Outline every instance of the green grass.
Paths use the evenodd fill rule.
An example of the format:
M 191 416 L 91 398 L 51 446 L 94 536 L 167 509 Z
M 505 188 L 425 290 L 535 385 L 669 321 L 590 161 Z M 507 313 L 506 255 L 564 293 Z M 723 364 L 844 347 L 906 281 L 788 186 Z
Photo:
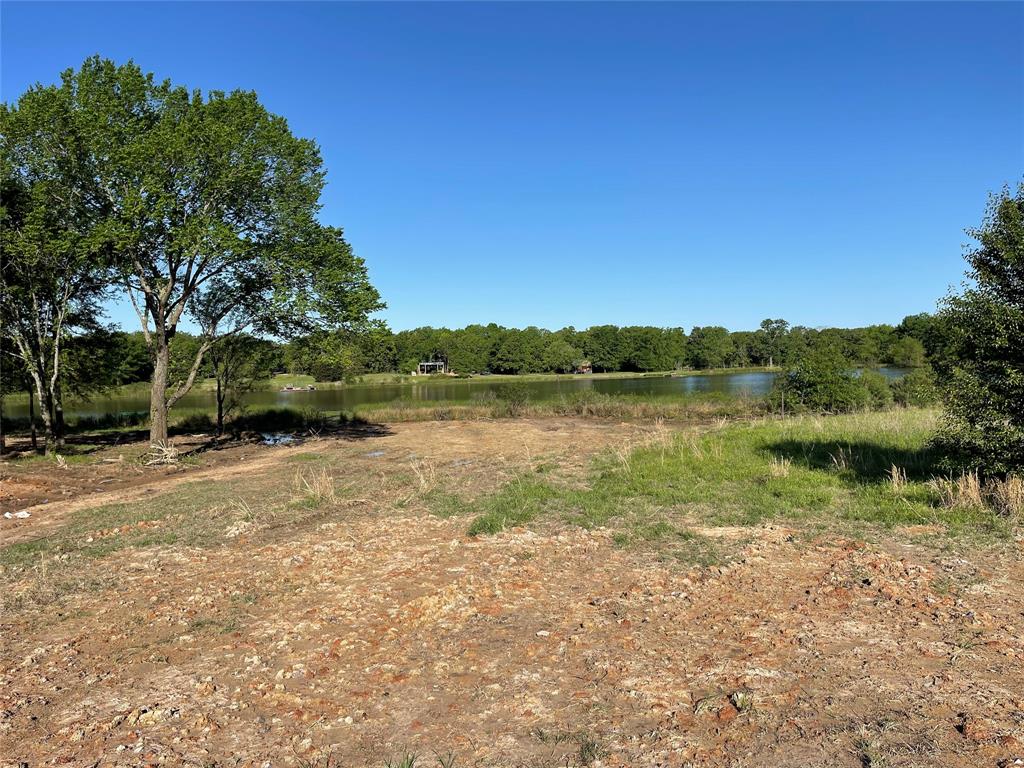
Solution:
M 571 417 L 643 420 L 663 419 L 698 420 L 747 417 L 763 411 L 763 399 L 719 393 L 703 393 L 662 395 L 606 394 L 585 390 L 511 405 L 500 398 L 486 397 L 470 401 L 424 401 L 404 400 L 358 405 L 353 412 L 356 417 L 365 421 L 391 423 L 415 421 L 435 421 L 525 417 L 532 418 Z
M 201 544 L 212 536 L 212 526 L 222 527 L 222 521 L 212 519 L 204 524 L 202 512 L 207 511 L 222 500 L 223 488 L 213 481 L 185 483 L 174 491 L 139 502 L 116 504 L 81 510 L 72 514 L 67 524 L 53 535 L 0 548 L 0 566 L 25 566 L 44 556 L 75 555 L 98 558 L 127 547 L 139 548 L 181 542 L 187 545 Z M 101 536 L 92 535 L 98 532 L 169 519 L 190 518 L 190 525 L 168 525 L 168 529 L 143 527 Z
M 102 506 L 73 512 L 64 524 L 49 535 L 37 539 L 0 546 L 0 615 L 6 610 L 49 604 L 68 595 L 109 585 L 109 578 L 99 560 L 125 549 L 139 551 L 158 546 L 208 547 L 222 544 L 224 531 L 237 520 L 241 509 L 251 510 L 258 515 L 277 514 L 277 508 L 285 509 L 287 504 L 283 494 L 251 489 L 246 482 L 226 483 L 213 481 L 185 483 L 166 493 L 131 502 Z
M 813 526 L 839 526 L 848 531 L 867 526 L 939 525 L 950 536 L 973 535 L 1002 538 L 1011 534 L 1011 522 L 984 508 L 946 508 L 930 479 L 939 474 L 927 442 L 934 429 L 938 413 L 928 410 L 896 410 L 829 417 L 807 417 L 737 423 L 716 430 L 680 432 L 620 456 L 605 456 L 598 464 L 587 488 L 567 488 L 531 476 L 518 479 L 472 505 L 476 514 L 468 530 L 471 535 L 493 534 L 508 527 L 527 524 L 543 517 L 589 528 L 607 525 L 616 528 L 616 540 L 623 545 L 675 542 L 677 551 L 694 559 L 714 559 L 714 546 L 688 529 L 695 526 L 748 526 L 775 519 L 804 520 Z M 906 483 L 892 483 L 892 467 L 905 471 Z

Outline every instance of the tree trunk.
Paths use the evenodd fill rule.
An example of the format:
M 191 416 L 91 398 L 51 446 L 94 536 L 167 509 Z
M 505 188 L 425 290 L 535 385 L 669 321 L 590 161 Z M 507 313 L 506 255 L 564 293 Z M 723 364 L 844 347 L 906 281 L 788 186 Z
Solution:
M 51 400 L 53 404 L 53 425 L 52 423 L 54 443 L 58 449 L 62 449 L 65 445 L 65 427 L 61 385 L 58 381 L 55 385 L 51 394 Z
M 4 395 L 0 394 L 0 455 L 2 455 L 5 449 L 5 439 L 3 425 L 3 396 Z
M 34 393 L 30 388 L 28 393 L 29 395 L 29 413 L 31 446 L 34 451 L 38 451 L 38 443 L 35 413 L 35 406 Z
M 39 407 L 39 414 L 43 424 L 44 438 L 44 454 L 51 455 L 56 449 L 53 426 L 53 406 L 52 399 L 49 394 L 41 388 L 37 395 L 37 400 Z
M 219 375 L 216 380 L 217 428 L 217 435 L 220 436 L 224 434 L 224 398 L 221 381 Z
M 154 340 L 156 346 L 154 358 L 154 368 L 151 389 L 150 422 L 150 443 L 166 447 L 168 438 L 168 411 L 166 394 L 169 365 L 169 341 L 164 333 L 156 333 Z

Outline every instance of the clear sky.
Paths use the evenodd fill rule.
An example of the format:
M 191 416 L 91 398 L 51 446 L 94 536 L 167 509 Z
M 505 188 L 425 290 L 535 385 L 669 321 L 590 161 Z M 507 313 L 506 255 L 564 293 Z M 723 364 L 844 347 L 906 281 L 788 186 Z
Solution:
M 329 171 L 322 220 L 343 227 L 390 307 L 383 315 L 395 329 L 492 321 L 511 326 L 582 327 L 600 323 L 751 328 L 767 315 L 810 326 L 897 322 L 906 314 L 929 310 L 963 274 L 964 228 L 979 223 L 987 193 L 1020 179 L 1024 166 L 1024 4 L 1018 3 L 592 3 L 24 3 L 4 1 L 2 13 L 2 100 L 11 102 L 32 82 L 50 82 L 92 53 L 125 61 L 195 89 L 255 89 L 269 109 L 287 117 L 294 132 L 318 140 Z M 132 324 L 131 314 L 114 307 L 111 317 Z

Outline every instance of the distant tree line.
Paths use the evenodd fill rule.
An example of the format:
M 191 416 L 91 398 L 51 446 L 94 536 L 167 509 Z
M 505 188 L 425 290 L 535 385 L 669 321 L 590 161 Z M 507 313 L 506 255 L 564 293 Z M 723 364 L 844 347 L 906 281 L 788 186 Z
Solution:
M 420 361 L 445 360 L 454 372 L 510 374 L 570 373 L 585 361 L 597 372 L 639 372 L 763 366 L 786 367 L 817 350 L 828 349 L 852 366 L 948 367 L 948 338 L 941 318 L 926 313 L 907 317 L 898 325 L 876 325 L 854 329 L 792 327 L 783 319 L 767 319 L 755 331 L 731 331 L 719 326 L 698 326 L 693 329 L 603 325 L 580 330 L 570 327 L 555 331 L 532 327 L 517 329 L 492 324 L 472 325 L 459 329 L 424 327 L 393 333 L 381 325 L 366 334 L 324 333 L 297 340 L 282 349 L 282 365 L 291 372 L 309 374 L 323 380 L 340 380 L 365 373 L 412 372 Z
M 948 340 L 940 317 L 924 313 L 907 317 L 898 325 L 876 325 L 854 329 L 790 327 L 784 320 L 765 320 L 756 331 L 732 331 L 716 326 L 694 327 L 688 334 L 681 328 L 597 326 L 584 330 L 569 328 L 553 331 L 532 327 L 517 329 L 490 324 L 454 329 L 425 327 L 393 333 L 380 323 L 360 332 L 322 332 L 283 342 L 261 339 L 261 368 L 265 373 L 282 372 L 310 375 L 320 381 L 340 381 L 368 373 L 409 373 L 420 361 L 446 360 L 453 371 L 464 373 L 524 374 L 529 373 L 569 373 L 586 360 L 596 372 L 638 372 L 767 366 L 788 367 L 816 351 L 827 350 L 851 366 L 948 367 Z M 142 333 L 103 329 L 68 339 L 66 351 L 69 366 L 82 357 L 89 360 L 87 371 L 73 377 L 76 393 L 86 394 L 99 388 L 150 381 L 154 364 Z M 170 344 L 170 377 L 184 376 L 202 337 L 179 330 Z M 199 378 L 214 378 L 213 361 L 205 359 L 198 372 Z

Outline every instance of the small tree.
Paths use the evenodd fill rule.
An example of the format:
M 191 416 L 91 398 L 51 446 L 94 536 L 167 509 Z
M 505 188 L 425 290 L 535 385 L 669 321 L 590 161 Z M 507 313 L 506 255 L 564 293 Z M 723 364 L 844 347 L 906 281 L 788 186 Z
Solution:
M 909 336 L 904 336 L 893 344 L 890 354 L 893 364 L 899 367 L 910 368 L 920 368 L 926 364 L 926 353 L 923 343 L 917 339 Z
M 871 393 L 865 383 L 850 373 L 848 362 L 832 349 L 824 348 L 810 353 L 777 377 L 769 401 L 774 410 L 799 412 L 804 411 L 835 413 L 847 412 L 863 408 L 871 403 Z
M 953 371 L 944 388 L 945 419 L 936 442 L 956 465 L 990 474 L 1001 475 L 1024 468 L 1024 182 L 1012 193 L 1008 188 L 990 199 L 982 226 L 967 231 L 979 244 L 966 254 L 973 286 L 945 300 L 942 314 L 952 329 Z
M 210 347 L 209 359 L 216 385 L 215 393 L 217 410 L 216 417 L 217 435 L 223 435 L 225 420 L 240 407 L 244 394 L 251 391 L 256 381 L 269 377 L 276 352 L 271 343 L 245 334 L 220 339 Z
M 102 249 L 93 236 L 93 227 L 99 213 L 90 163 L 76 126 L 72 101 L 68 93 L 56 87 L 33 87 L 13 105 L 0 105 L 0 196 L 0 249 L 0 332 L 11 341 L 10 352 L 18 357 L 29 377 L 44 426 L 48 453 L 64 444 L 63 399 L 70 373 L 64 364 L 66 342 L 75 329 L 95 328 L 106 284 L 106 264 Z

